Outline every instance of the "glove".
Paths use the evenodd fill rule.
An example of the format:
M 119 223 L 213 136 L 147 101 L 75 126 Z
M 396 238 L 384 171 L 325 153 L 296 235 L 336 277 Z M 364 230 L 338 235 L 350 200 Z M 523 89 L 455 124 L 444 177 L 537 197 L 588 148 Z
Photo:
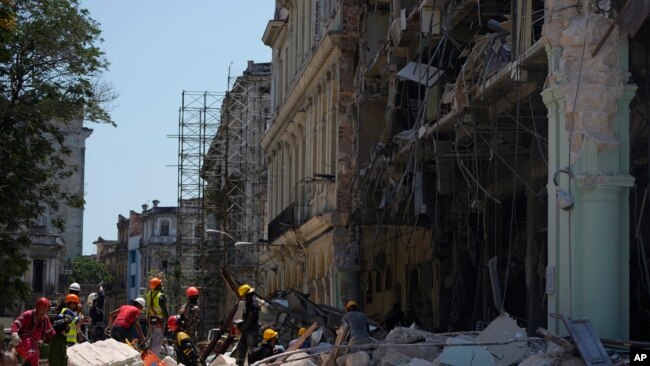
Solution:
M 17 347 L 21 342 L 21 340 L 17 332 L 13 332 L 11 335 L 11 342 L 14 347 Z

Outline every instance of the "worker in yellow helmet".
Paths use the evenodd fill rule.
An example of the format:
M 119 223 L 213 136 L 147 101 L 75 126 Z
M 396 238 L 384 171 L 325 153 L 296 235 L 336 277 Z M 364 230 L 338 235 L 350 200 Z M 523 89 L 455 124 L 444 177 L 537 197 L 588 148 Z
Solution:
M 232 353 L 236 355 L 237 365 L 244 365 L 246 359 L 249 351 L 258 344 L 260 329 L 261 327 L 259 321 L 259 306 L 254 298 L 254 288 L 247 284 L 244 284 L 238 287 L 238 295 L 245 300 L 244 313 L 243 311 L 242 321 L 238 327 L 240 332 L 240 337 L 237 345 L 237 349 Z M 252 363 L 249 359 L 249 364 L 253 364 Z
M 307 331 L 307 328 L 303 327 L 299 328 L 299 329 L 297 333 L 298 337 L 294 339 L 289 342 L 289 347 L 293 346 L 293 344 L 297 342 L 300 337 Z M 300 347 L 300 349 L 310 348 L 311 346 L 310 342 L 310 338 L 305 339 L 305 340 Z
M 348 327 L 350 335 L 349 345 L 356 345 L 371 343 L 370 337 L 368 319 L 365 313 L 361 312 L 357 302 L 353 300 L 351 300 L 346 303 L 346 313 L 342 319 L 342 324 L 345 323 Z
M 280 353 L 280 351 L 276 346 L 278 342 L 278 333 L 271 328 L 267 328 L 263 334 L 263 340 L 258 348 L 251 352 L 248 358 L 249 364 L 265 359 L 274 355 Z

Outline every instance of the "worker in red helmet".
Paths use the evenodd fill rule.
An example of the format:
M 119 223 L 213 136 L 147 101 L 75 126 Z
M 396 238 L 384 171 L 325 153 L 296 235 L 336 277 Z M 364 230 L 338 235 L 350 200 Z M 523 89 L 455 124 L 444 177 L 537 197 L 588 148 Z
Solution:
M 200 292 L 196 287 L 189 287 L 186 291 L 187 303 L 182 306 L 180 310 L 181 321 L 184 325 L 184 329 L 187 334 L 194 340 L 198 340 L 198 329 L 200 318 L 200 309 L 198 305 L 198 299 Z
M 46 313 L 50 310 L 50 301 L 44 297 L 37 300 L 35 308 L 24 312 L 13 321 L 11 328 L 11 341 L 18 353 L 25 361 L 25 363 L 31 366 L 38 366 L 39 362 L 39 341 L 43 340 L 47 342 L 54 336 L 55 332 Z
M 199 363 L 199 354 L 194 343 L 188 334 L 184 330 L 180 315 L 169 316 L 167 323 L 168 328 L 173 334 L 173 344 L 177 357 L 177 361 L 182 364 L 190 366 L 197 366 Z

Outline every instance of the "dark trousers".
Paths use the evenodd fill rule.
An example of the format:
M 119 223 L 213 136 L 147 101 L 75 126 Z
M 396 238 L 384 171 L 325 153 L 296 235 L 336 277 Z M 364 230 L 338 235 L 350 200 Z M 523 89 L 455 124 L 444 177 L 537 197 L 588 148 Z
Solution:
M 112 330 L 111 331 L 111 337 L 121 343 L 125 342 L 125 340 L 129 340 L 133 337 L 131 337 L 131 332 L 129 328 L 126 328 L 117 326 L 113 326 Z
M 235 351 L 236 359 L 238 365 L 244 365 L 244 361 L 247 359 L 248 352 L 255 348 L 259 342 L 259 329 L 254 329 L 241 333 L 241 335 Z

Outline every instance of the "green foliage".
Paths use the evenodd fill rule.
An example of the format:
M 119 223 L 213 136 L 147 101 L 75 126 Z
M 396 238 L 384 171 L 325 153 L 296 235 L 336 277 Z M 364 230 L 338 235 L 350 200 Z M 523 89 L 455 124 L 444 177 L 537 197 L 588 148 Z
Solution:
M 98 83 L 98 75 L 109 66 L 101 50 L 96 45 L 101 42 L 99 25 L 89 17 L 87 11 L 79 8 L 78 0 L 0 0 L 0 245 L 3 249 L 0 254 L 0 285 L 3 289 L 3 299 L 25 298 L 29 291 L 20 278 L 27 268 L 22 250 L 31 244 L 26 233 L 47 210 L 54 215 L 52 223 L 63 231 L 64 222 L 56 213 L 61 203 L 75 208 L 84 206 L 83 197 L 62 191 L 60 181 L 73 173 L 76 168 L 67 164 L 65 158 L 70 152 L 63 144 L 65 130 L 69 121 L 79 120 L 112 123 L 106 107 L 115 97 L 110 88 Z
M 97 261 L 89 257 L 78 257 L 73 260 L 71 278 L 73 282 L 87 283 L 96 284 L 102 281 L 109 284 L 113 279 L 104 264 Z

